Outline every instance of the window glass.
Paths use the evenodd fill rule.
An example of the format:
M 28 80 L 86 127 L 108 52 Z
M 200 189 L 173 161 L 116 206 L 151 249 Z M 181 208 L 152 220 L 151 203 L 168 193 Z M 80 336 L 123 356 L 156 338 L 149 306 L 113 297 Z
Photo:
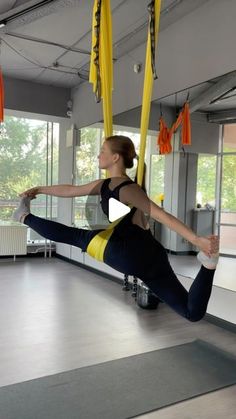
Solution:
M 81 129 L 81 133 L 80 146 L 76 147 L 75 162 L 75 185 L 81 185 L 86 184 L 102 177 L 99 169 L 97 157 L 99 153 L 102 136 L 103 131 L 99 128 L 88 127 Z M 88 196 L 90 197 L 84 196 L 74 198 L 74 224 L 78 227 L 85 228 L 92 224 L 95 224 L 97 216 L 99 197 L 95 195 Z
M 227 124 L 225 125 L 224 126 L 224 133 L 223 148 L 223 152 L 236 152 L 236 124 Z
M 164 204 L 164 179 L 165 161 L 165 157 L 162 155 L 154 155 L 154 153 L 151 157 L 151 166 L 150 187 L 150 198 L 159 205 L 163 206 Z
M 198 158 L 197 181 L 196 205 L 197 207 L 203 207 L 207 204 L 212 205 L 210 206 L 215 207 L 216 183 L 216 156 L 199 154 Z
M 58 155 L 59 133 L 59 124 L 49 122 L 10 116 L 5 116 L 5 120 L 1 127 L 0 142 L 0 219 L 5 220 L 9 220 L 14 209 L 18 206 L 19 198 L 19 193 L 34 186 L 40 185 L 44 185 L 58 182 Z M 33 213 L 42 217 L 51 216 L 56 219 L 57 213 L 57 202 L 56 198 L 50 201 L 43 195 L 38 195 L 37 199 L 32 201 Z M 29 228 L 29 240 L 32 240 L 35 235 Z
M 221 210 L 228 211 L 236 213 L 236 155 L 225 154 L 223 155 L 222 174 L 222 180 L 221 201 Z

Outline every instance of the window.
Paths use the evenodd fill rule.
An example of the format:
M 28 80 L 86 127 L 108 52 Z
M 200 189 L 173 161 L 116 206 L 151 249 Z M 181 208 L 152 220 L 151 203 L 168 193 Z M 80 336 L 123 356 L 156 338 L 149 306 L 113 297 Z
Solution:
M 199 206 L 203 207 L 207 204 L 215 208 L 216 183 L 216 156 L 210 155 L 205 155 L 199 154 L 198 158 L 197 181 L 196 207 Z
M 54 183 L 58 183 L 58 156 L 59 134 L 59 124 L 50 122 L 42 121 L 11 116 L 6 116 L 1 128 L 0 139 L 0 219 L 5 220 L 9 220 L 14 209 L 18 205 L 19 199 L 19 193 L 31 187 L 39 185 L 45 185 Z M 33 210 L 34 214 L 44 217 L 57 218 L 57 202 L 56 198 L 50 199 L 44 195 L 39 195 L 36 200 L 32 201 Z M 29 240 L 40 239 L 38 235 L 29 229 Z
M 221 181 L 220 213 L 220 251 L 225 254 L 232 255 L 236 255 L 236 243 L 235 239 L 236 231 L 236 163 L 236 124 L 228 124 L 224 126 L 224 132 L 222 148 L 221 159 L 222 164 Z
M 103 131 L 99 128 L 88 127 L 81 129 L 81 135 L 80 146 L 76 147 L 75 160 L 75 184 L 82 185 L 93 181 L 100 178 L 100 173 L 97 156 L 98 156 L 102 139 Z M 99 197 L 95 195 L 88 196 L 76 197 L 74 200 L 74 224 L 78 227 L 85 228 L 92 224 L 97 224 L 97 214 L 99 203 Z
M 150 187 L 150 199 L 157 203 L 159 205 L 163 205 L 164 199 L 164 183 L 165 161 L 165 156 L 161 155 L 157 155 L 153 154 L 152 156 L 151 154 L 151 166 Z

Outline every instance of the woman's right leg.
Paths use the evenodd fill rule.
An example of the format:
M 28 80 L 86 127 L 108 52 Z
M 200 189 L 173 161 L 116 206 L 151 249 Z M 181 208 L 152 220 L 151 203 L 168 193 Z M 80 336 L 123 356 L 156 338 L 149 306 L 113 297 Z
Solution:
M 31 214 L 26 215 L 24 220 L 24 224 L 28 226 L 37 232 L 42 236 L 50 240 L 67 244 L 73 245 L 82 249 L 84 253 L 89 242 L 100 230 L 89 230 L 72 227 L 67 226 L 60 223 L 38 217 Z
M 201 320 L 205 315 L 211 294 L 215 270 L 206 268 L 202 265 L 188 292 L 176 276 L 168 262 L 163 261 L 163 265 L 160 273 L 156 268 L 156 273 L 151 280 L 149 275 L 149 279 L 143 278 L 143 280 L 152 291 L 155 294 L 164 302 L 167 304 L 179 314 L 190 321 L 195 322 Z
M 198 321 L 205 315 L 212 288 L 214 274 L 215 270 L 207 269 L 203 265 L 188 292 L 178 279 L 173 270 L 169 262 L 166 250 L 152 235 L 147 232 L 146 233 L 137 228 L 131 230 L 126 232 L 126 239 L 120 239 L 118 235 L 114 234 L 109 241 L 105 253 L 105 263 L 117 270 L 121 272 L 136 276 L 142 280 L 151 290 L 155 295 L 168 305 L 180 315 L 193 322 Z

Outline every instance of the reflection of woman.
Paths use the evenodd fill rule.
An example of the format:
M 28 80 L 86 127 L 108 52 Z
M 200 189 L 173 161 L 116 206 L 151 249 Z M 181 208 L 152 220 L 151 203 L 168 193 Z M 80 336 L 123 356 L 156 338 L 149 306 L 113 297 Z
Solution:
M 144 183 L 142 188 L 126 175 L 126 169 L 133 167 L 133 160 L 136 156 L 134 145 L 128 137 L 122 136 L 114 136 L 106 139 L 103 144 L 99 156 L 99 168 L 108 170 L 110 177 L 104 180 L 100 179 L 82 186 L 63 185 L 34 187 L 21 194 L 22 198 L 19 208 L 15 211 L 13 218 L 24 223 L 46 238 L 76 246 L 80 248 L 85 252 L 90 241 L 99 230 L 94 231 L 70 227 L 34 216 L 30 212 L 30 200 L 40 193 L 62 197 L 71 197 L 89 195 L 101 195 L 101 203 L 103 211 L 108 215 L 108 199 L 112 197 L 134 207 L 120 222 L 115 228 L 113 233 L 107 244 L 104 255 L 104 263 L 121 272 L 138 277 L 163 301 L 182 316 L 191 321 L 198 321 L 203 317 L 206 311 L 212 288 L 213 278 L 218 259 L 218 253 L 219 241 L 217 236 L 203 237 L 198 236 L 179 220 L 163 210 L 147 197 L 145 190 Z M 152 218 L 165 225 L 199 248 L 198 258 L 202 264 L 197 276 L 188 292 L 181 284 L 174 273 L 169 263 L 166 251 L 163 247 L 152 235 L 145 217 L 143 213 L 149 214 Z

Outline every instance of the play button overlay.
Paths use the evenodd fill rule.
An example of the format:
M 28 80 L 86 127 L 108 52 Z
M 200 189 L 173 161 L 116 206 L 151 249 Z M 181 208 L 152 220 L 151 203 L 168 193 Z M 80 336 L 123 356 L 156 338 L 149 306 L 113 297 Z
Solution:
M 128 206 L 113 198 L 110 198 L 108 202 L 108 217 L 110 222 L 113 222 L 129 213 L 132 210 Z
M 97 190 L 96 186 L 90 193 L 87 197 L 82 196 L 75 199 L 74 216 L 75 222 L 77 227 L 85 229 L 96 230 L 104 230 L 111 225 L 111 223 L 123 218 L 126 215 L 131 212 L 131 208 L 127 205 L 124 204 L 117 199 L 119 195 L 108 195 L 108 200 L 106 205 L 104 201 L 104 206 L 107 214 L 103 211 L 102 204 L 102 197 L 100 193 L 98 196 Z M 140 211 L 136 219 L 140 220 L 141 226 L 142 224 L 144 228 L 150 217 L 148 214 L 150 213 L 145 214 Z M 117 179 L 112 179 L 114 183 L 113 187 L 110 188 L 113 189 L 119 184 L 124 182 L 124 180 L 117 177 Z M 130 218 L 130 224 L 132 221 Z

